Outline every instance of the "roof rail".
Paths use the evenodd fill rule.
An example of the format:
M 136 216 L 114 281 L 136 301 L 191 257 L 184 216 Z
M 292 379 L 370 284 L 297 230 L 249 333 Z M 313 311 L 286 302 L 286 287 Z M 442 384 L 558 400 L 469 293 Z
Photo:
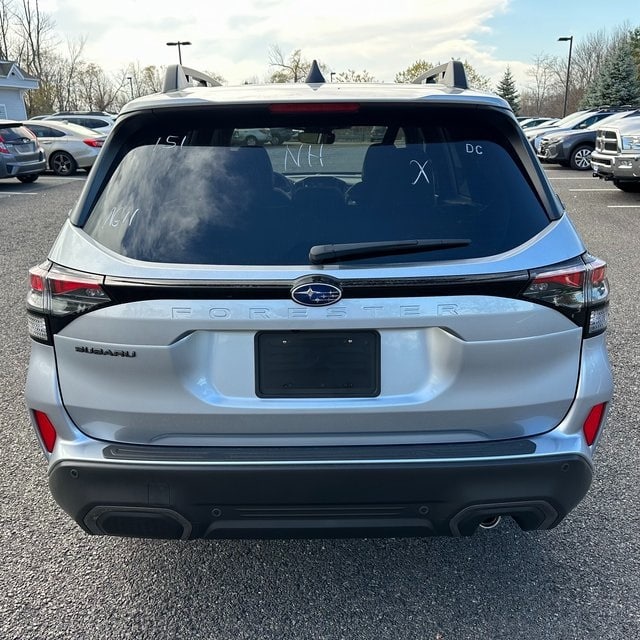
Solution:
M 163 93 L 180 90 L 192 86 L 192 82 L 196 82 L 198 86 L 209 87 L 221 86 L 221 83 L 210 76 L 202 72 L 178 64 L 167 66 L 163 88 Z
M 447 63 L 438 66 L 424 73 L 412 80 L 413 84 L 433 84 L 431 83 L 443 84 L 450 87 L 461 89 L 467 89 L 469 88 L 463 63 L 457 60 L 452 60 Z

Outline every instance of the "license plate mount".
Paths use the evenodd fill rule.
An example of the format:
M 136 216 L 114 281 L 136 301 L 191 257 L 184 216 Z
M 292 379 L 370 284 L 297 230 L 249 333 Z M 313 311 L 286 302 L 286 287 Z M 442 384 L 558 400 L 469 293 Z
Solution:
M 375 397 L 380 394 L 380 333 L 371 330 L 333 331 L 263 331 L 256 334 L 255 343 L 256 393 L 260 398 L 322 398 Z

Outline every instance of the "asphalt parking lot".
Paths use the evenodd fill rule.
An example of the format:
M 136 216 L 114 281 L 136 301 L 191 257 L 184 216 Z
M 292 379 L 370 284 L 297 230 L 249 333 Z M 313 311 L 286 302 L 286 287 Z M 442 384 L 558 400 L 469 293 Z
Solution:
M 42 261 L 84 182 L 83 174 L 73 178 L 44 177 L 30 185 L 0 180 L 0 256 L 3 277 L 1 338 L 0 507 L 0 636 L 3 640 L 184 639 L 408 639 L 629 640 L 640 637 L 640 475 L 638 319 L 640 315 L 638 288 L 640 232 L 640 194 L 625 193 L 584 173 L 552 167 L 546 171 L 592 253 L 608 261 L 612 293 L 609 340 L 616 390 L 608 425 L 597 454 L 595 480 L 587 497 L 558 528 L 547 532 L 522 533 L 511 521 L 469 538 L 270 541 L 209 541 L 179 542 L 88 537 L 58 509 L 47 491 L 45 463 L 29 426 L 22 398 L 29 350 L 24 309 L 28 267 Z

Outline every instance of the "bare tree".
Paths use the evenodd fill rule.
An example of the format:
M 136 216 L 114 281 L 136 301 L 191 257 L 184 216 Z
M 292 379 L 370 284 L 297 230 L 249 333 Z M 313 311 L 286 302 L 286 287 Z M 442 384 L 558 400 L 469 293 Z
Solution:
M 107 75 L 103 69 L 98 65 L 93 63 L 83 63 L 79 74 L 78 75 L 79 92 L 84 108 L 95 110 L 107 111 L 115 109 L 119 106 L 118 102 L 118 97 L 126 83 L 126 73 L 121 71 L 115 81 Z
M 556 71 L 556 60 L 550 55 L 544 53 L 540 53 L 535 56 L 532 64 L 527 71 L 527 75 L 531 78 L 532 84 L 528 85 L 521 95 L 521 108 L 522 112 L 532 115 L 540 115 L 549 113 L 549 103 L 552 97 L 562 92 L 563 84 Z
M 10 36 L 12 29 L 12 18 L 14 15 L 14 0 L 0 0 L 0 60 L 10 60 Z
M 365 70 L 361 72 L 357 72 L 349 68 L 346 72 L 342 72 L 335 75 L 335 82 L 355 83 L 372 82 L 376 82 L 375 77 Z
M 278 68 L 271 76 L 271 82 L 279 83 L 294 82 L 294 83 L 302 81 L 306 76 L 309 70 L 310 63 L 302 58 L 302 51 L 298 48 L 290 54 L 286 60 L 282 51 L 278 45 L 272 45 L 269 51 L 269 65 Z
M 21 10 L 16 13 L 17 33 L 18 38 L 22 43 L 20 54 L 21 64 L 25 66 L 28 72 L 38 77 L 42 74 L 47 55 L 51 53 L 57 44 L 54 37 L 54 22 L 48 14 L 41 12 L 39 0 L 21 0 Z
M 311 67 L 312 62 L 303 57 L 301 49 L 296 49 L 286 58 L 278 45 L 272 45 L 269 50 L 269 65 L 278 68 L 270 77 L 269 81 L 274 83 L 303 82 L 307 76 Z M 324 63 L 318 62 L 319 66 L 323 73 L 327 74 L 327 67 Z
M 438 65 L 436 65 L 423 59 L 419 59 L 405 69 L 397 73 L 394 80 L 397 83 L 411 83 L 414 79 Z

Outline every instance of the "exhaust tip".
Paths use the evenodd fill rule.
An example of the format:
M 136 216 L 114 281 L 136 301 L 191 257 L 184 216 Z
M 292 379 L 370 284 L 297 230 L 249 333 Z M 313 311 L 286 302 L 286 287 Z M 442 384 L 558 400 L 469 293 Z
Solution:
M 481 521 L 479 525 L 482 529 L 492 529 L 498 526 L 502 518 L 502 517 L 498 515 L 494 515 L 486 518 Z

